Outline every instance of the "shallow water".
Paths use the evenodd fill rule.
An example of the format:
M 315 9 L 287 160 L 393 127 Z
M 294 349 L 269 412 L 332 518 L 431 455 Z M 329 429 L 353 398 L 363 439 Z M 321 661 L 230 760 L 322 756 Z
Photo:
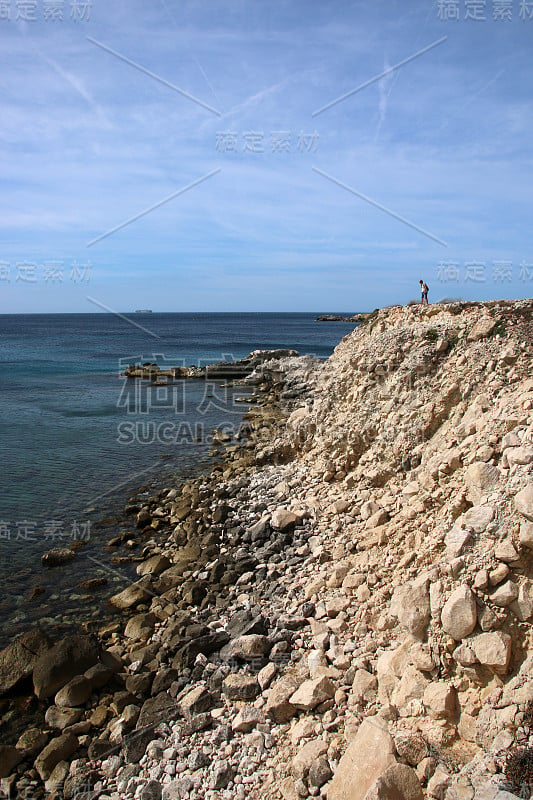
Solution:
M 0 315 L 0 430 L 2 477 L 0 497 L 0 575 L 4 589 L 0 605 L 0 644 L 38 620 L 48 628 L 79 621 L 80 613 L 86 618 L 100 615 L 102 602 L 75 588 L 80 581 L 105 574 L 110 582 L 103 595 L 109 595 L 134 572 L 132 566 L 109 570 L 109 557 L 102 559 L 102 544 L 118 529 L 113 524 L 100 528 L 95 525 L 101 518 L 118 514 L 129 496 L 140 486 L 158 487 L 172 484 L 209 464 L 210 431 L 221 426 L 237 431 L 246 407 L 234 400 L 247 392 L 241 387 L 230 389 L 219 382 L 190 381 L 156 389 L 125 380 L 120 374 L 129 363 L 157 362 L 161 368 L 242 358 L 254 349 L 293 348 L 325 359 L 343 336 L 355 326 L 345 323 L 317 323 L 313 314 L 130 314 L 127 319 L 110 314 L 75 314 L 71 315 Z M 46 571 L 41 567 L 40 554 L 53 547 L 67 546 L 75 539 L 88 540 L 70 566 Z M 30 602 L 27 598 L 35 587 L 45 589 Z

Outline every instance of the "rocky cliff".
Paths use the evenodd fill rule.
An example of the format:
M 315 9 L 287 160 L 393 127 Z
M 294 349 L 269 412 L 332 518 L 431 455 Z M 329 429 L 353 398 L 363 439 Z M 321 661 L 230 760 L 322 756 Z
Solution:
M 532 758 L 530 729 L 533 682 L 531 653 L 533 512 L 533 402 L 531 301 L 382 309 L 342 342 L 322 369 L 313 402 L 292 412 L 285 433 L 259 457 L 265 461 L 281 453 L 306 474 L 293 488 L 286 508 L 315 515 L 309 566 L 290 593 L 313 606 L 301 648 L 311 683 L 327 677 L 336 687 L 331 708 L 314 718 L 325 728 L 319 739 L 329 744 L 322 756 L 335 774 L 326 792 L 328 800 L 402 797 L 491 798 L 505 788 L 529 797 Z M 297 752 L 292 779 L 283 785 L 286 798 L 318 794 L 315 776 L 300 769 Z M 336 734 L 328 740 L 326 719 Z

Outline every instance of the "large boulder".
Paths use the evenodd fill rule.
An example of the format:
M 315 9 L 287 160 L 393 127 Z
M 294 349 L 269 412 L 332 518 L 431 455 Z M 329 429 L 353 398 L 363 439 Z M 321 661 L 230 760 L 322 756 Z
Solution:
M 498 468 L 488 463 L 479 461 L 471 464 L 466 470 L 465 479 L 470 489 L 477 490 L 480 492 L 487 492 L 497 487 L 501 477 L 501 473 Z
M 333 778 L 328 788 L 327 800 L 363 800 L 371 787 L 395 761 L 394 752 L 394 743 L 383 722 L 376 717 L 367 717 L 361 724 L 355 737 L 346 750 L 339 763 Z
M 79 708 L 60 708 L 52 704 L 47 710 L 45 716 L 45 720 L 48 726 L 62 731 L 68 727 L 79 722 L 83 714 L 83 710 Z
M 157 576 L 171 567 L 172 563 L 167 556 L 160 554 L 156 554 L 138 565 L 136 570 L 138 575 L 141 576 L 150 575 Z
M 482 633 L 475 637 L 471 643 L 476 657 L 479 662 L 493 670 L 496 674 L 503 675 L 507 672 L 511 658 L 512 642 L 510 635 L 500 631 Z
M 467 337 L 469 341 L 477 341 L 490 335 L 496 326 L 497 320 L 487 316 L 482 316 L 473 326 L 468 333 Z
M 59 762 L 68 760 L 78 748 L 79 744 L 78 738 L 69 732 L 51 740 L 41 752 L 35 761 L 34 766 L 43 781 L 47 780 L 56 766 Z
M 424 575 L 411 582 L 400 586 L 395 589 L 391 600 L 390 611 L 409 632 L 418 639 L 424 639 L 430 618 L 429 580 Z
M 99 659 L 100 648 L 97 639 L 91 636 L 75 635 L 65 638 L 41 655 L 33 669 L 33 679 L 35 695 L 40 699 L 45 699 L 55 694 L 73 678 L 93 666 Z
M 398 763 L 395 763 L 390 765 L 380 777 L 376 781 L 366 795 L 364 800 L 423 800 L 424 795 L 420 782 L 414 769 L 406 765 Z
M 69 548 L 55 548 L 44 553 L 41 557 L 41 563 L 48 568 L 52 568 L 65 565 L 73 560 L 76 556 L 76 552 Z
M 61 688 L 55 697 L 55 704 L 61 708 L 71 708 L 83 705 L 90 697 L 92 690 L 92 684 L 85 676 L 79 675 L 70 680 L 66 685 Z
M 323 702 L 332 698 L 335 693 L 335 686 L 329 678 L 325 676 L 321 676 L 305 681 L 301 684 L 293 695 L 289 698 L 291 705 L 300 710 L 306 711 L 310 711 Z
M 17 637 L 13 642 L 0 652 L 0 695 L 4 694 L 17 684 L 21 680 L 30 676 L 41 655 L 52 647 L 52 642 L 46 634 L 37 627 Z
M 265 712 L 267 716 L 273 719 L 278 723 L 284 723 L 296 715 L 297 711 L 296 707 L 290 702 L 290 698 L 298 688 L 301 682 L 295 677 L 297 676 L 288 674 L 281 677 L 272 687 L 269 692 L 265 708 Z
M 127 610 L 142 602 L 150 601 L 153 595 L 151 588 L 151 575 L 146 575 L 139 580 L 133 583 L 121 592 L 113 596 L 109 599 L 109 603 L 114 607 L 120 610 Z
M 271 647 L 270 642 L 266 636 L 255 634 L 250 634 L 237 637 L 229 642 L 221 651 L 222 658 L 227 661 L 235 659 L 245 661 L 252 661 L 263 658 L 269 651 Z
M 454 639 L 459 641 L 469 635 L 474 630 L 477 620 L 477 609 L 475 599 L 473 594 L 468 586 L 464 585 L 457 588 L 450 596 L 444 605 L 441 614 L 441 623 L 444 630 Z

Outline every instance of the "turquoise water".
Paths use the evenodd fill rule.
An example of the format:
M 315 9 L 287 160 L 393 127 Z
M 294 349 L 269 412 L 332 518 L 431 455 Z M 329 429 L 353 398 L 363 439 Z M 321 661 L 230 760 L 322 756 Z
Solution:
M 211 429 L 222 426 L 236 432 L 240 425 L 244 408 L 233 401 L 244 389 L 231 390 L 219 383 L 190 381 L 154 390 L 125 380 L 120 374 L 129 363 L 156 362 L 163 368 L 241 358 L 254 349 L 290 348 L 322 358 L 329 356 L 337 342 L 354 326 L 346 323 L 316 323 L 314 314 L 160 314 L 130 314 L 123 318 L 110 314 L 37 315 L 0 315 L 0 430 L 2 477 L 0 500 L 0 576 L 6 590 L 0 604 L 1 620 L 0 641 L 45 615 L 47 622 L 54 618 L 54 604 L 65 598 L 80 579 L 101 574 L 88 556 L 101 558 L 102 543 L 110 534 L 95 526 L 103 516 L 118 513 L 130 495 L 141 486 L 162 486 L 208 465 Z M 39 556 L 51 547 L 66 546 L 75 538 L 90 540 L 72 564 L 59 570 L 43 570 Z M 38 603 L 27 602 L 28 593 L 38 585 L 45 590 Z

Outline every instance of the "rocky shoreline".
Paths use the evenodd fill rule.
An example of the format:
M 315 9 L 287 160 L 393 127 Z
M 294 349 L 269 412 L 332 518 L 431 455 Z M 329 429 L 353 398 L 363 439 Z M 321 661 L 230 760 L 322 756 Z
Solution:
M 46 796 L 60 789 L 60 796 L 68 797 L 64 790 L 65 766 L 73 754 L 68 752 L 76 737 L 76 747 L 86 759 L 105 747 L 97 733 L 107 723 L 119 720 L 125 706 L 116 694 L 128 694 L 129 705 L 144 709 L 144 701 L 166 690 L 181 671 L 169 665 L 167 677 L 161 677 L 160 661 L 169 648 L 162 642 L 141 659 L 150 661 L 153 671 L 133 667 L 135 694 L 130 693 L 127 680 L 131 662 L 124 652 L 141 648 L 170 619 L 182 619 L 170 632 L 172 650 L 189 649 L 191 641 L 196 642 L 197 652 L 210 653 L 213 647 L 227 641 L 227 635 L 213 634 L 200 618 L 208 622 L 214 608 L 222 607 L 221 599 L 244 573 L 259 562 L 241 554 L 237 542 L 221 544 L 226 505 L 221 501 L 212 509 L 213 497 L 224 497 L 224 477 L 245 476 L 253 470 L 256 443 L 270 440 L 275 426 L 307 388 L 304 376 L 314 365 L 314 359 L 298 358 L 295 351 L 273 352 L 268 364 L 264 351 L 256 361 L 259 370 L 246 369 L 247 386 L 253 390 L 252 405 L 241 431 L 247 440 L 241 445 L 222 432 L 213 442 L 223 458 L 208 475 L 192 479 L 181 486 L 163 490 L 147 500 L 133 496 L 123 512 L 131 518 L 137 531 L 107 542 L 116 553 L 121 546 L 131 549 L 133 539 L 142 545 L 141 556 L 123 555 L 123 561 L 138 561 L 137 571 L 141 579 L 110 599 L 119 619 L 100 627 L 97 636 L 81 635 L 69 636 L 54 645 L 45 632 L 35 629 L 21 636 L 0 653 L 0 693 L 4 720 L 20 713 L 22 705 L 33 722 L 12 745 L 0 745 L 0 775 L 5 796 Z M 42 745 L 51 746 L 60 759 L 45 753 L 43 765 L 35 757 Z M 155 614 L 147 609 L 156 596 L 163 598 Z M 228 550 L 227 558 L 209 564 L 220 550 Z M 134 731 L 136 721 L 132 716 L 121 732 Z M 185 653 L 179 667 L 188 671 L 191 657 Z M 117 700 L 102 711 L 101 690 L 105 690 L 104 700 Z M 106 746 L 110 753 L 116 750 L 115 740 L 111 735 Z M 64 684 L 62 698 L 56 695 L 60 684 Z M 81 705 L 96 712 L 89 714 L 79 709 Z M 42 686 L 36 675 L 47 674 Z M 54 561 L 54 550 L 44 561 Z M 117 661 L 116 648 L 124 651 Z M 157 673 L 160 685 L 152 683 Z M 177 603 L 172 597 L 183 595 Z M 177 652 L 171 663 L 179 661 Z M 35 698 L 24 693 L 33 691 Z M 280 364 L 280 356 L 288 362 Z
M 71 637 L 51 647 L 44 634 L 34 630 L 0 654 L 0 685 L 8 695 L 24 681 L 32 685 L 40 723 L 0 749 L 2 788 L 13 797 L 82 797 L 87 800 L 215 800 L 322 797 L 328 800 L 507 800 L 530 796 L 533 773 L 533 655 L 530 624 L 533 617 L 533 454 L 532 301 L 383 308 L 345 337 L 327 363 L 293 357 L 261 365 L 260 374 L 247 378 L 261 394 L 248 413 L 250 436 L 244 446 L 228 445 L 224 460 L 208 475 L 162 491 L 142 507 L 130 504 L 139 530 L 148 534 L 136 581 L 111 599 L 120 616 L 94 636 Z

